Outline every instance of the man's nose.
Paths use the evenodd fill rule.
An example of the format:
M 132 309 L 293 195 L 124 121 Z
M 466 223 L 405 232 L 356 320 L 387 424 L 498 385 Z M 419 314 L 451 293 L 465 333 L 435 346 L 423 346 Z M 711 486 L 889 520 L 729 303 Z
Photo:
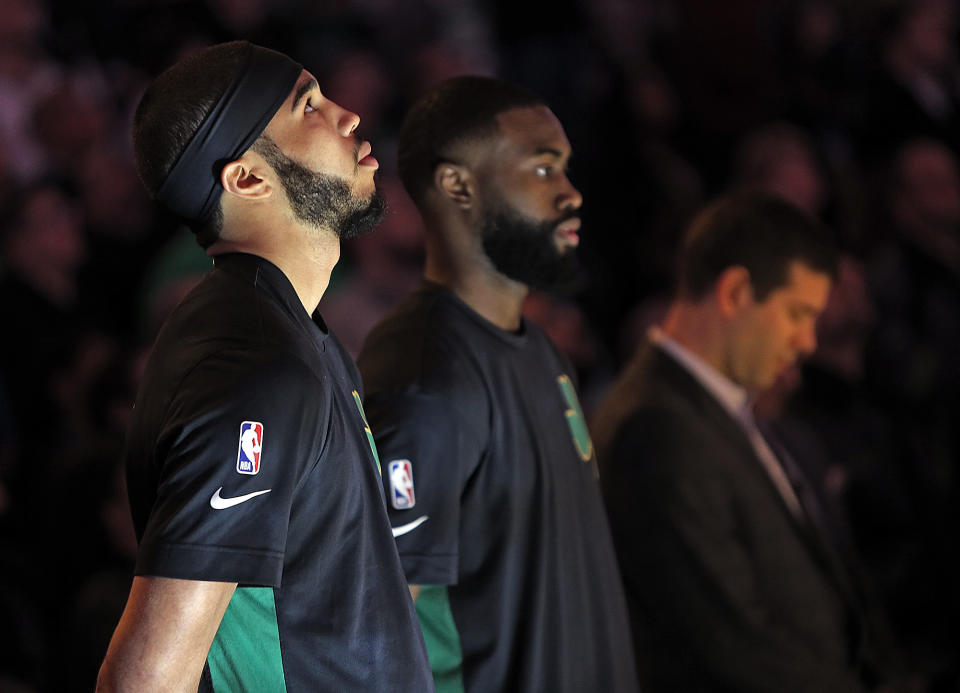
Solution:
M 579 209 L 582 205 L 583 199 L 581 194 L 575 186 L 567 179 L 565 179 L 566 183 L 564 190 L 558 195 L 557 205 L 560 210 L 565 212 Z
M 359 115 L 339 106 L 340 111 L 337 117 L 336 126 L 338 131 L 342 136 L 347 137 L 351 135 L 359 125 L 360 119 Z
M 798 351 L 800 356 L 808 356 L 812 354 L 816 351 L 817 341 L 815 322 L 811 321 L 808 325 L 801 329 L 798 335 Z

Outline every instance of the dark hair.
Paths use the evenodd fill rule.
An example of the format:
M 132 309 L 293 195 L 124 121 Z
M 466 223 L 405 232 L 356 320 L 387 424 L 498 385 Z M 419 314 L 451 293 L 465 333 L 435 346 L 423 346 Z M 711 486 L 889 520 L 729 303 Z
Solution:
M 763 301 L 771 291 L 787 283 L 790 263 L 798 261 L 810 269 L 837 278 L 838 253 L 830 233 L 816 218 L 782 199 L 765 193 L 742 192 L 723 197 L 711 204 L 696 216 L 684 237 L 680 252 L 679 289 L 681 297 L 696 300 L 708 293 L 722 272 L 733 266 L 743 266 L 748 270 L 755 297 Z
M 133 126 L 134 155 L 139 176 L 151 195 L 155 194 L 199 128 L 216 104 L 242 66 L 247 50 L 247 42 L 235 41 L 209 47 L 176 63 L 154 79 L 145 92 L 136 110 Z M 201 246 L 205 248 L 217 239 L 222 228 L 222 209 L 219 202 L 209 220 L 191 226 Z
M 498 114 L 512 109 L 546 105 L 542 98 L 521 87 L 498 79 L 476 76 L 463 76 L 446 80 L 419 99 L 409 111 L 400 130 L 398 146 L 398 169 L 402 182 L 415 202 L 421 202 L 423 194 L 430 185 L 436 166 L 444 161 L 456 161 L 456 149 L 465 144 L 495 134 L 498 128 L 495 118 Z

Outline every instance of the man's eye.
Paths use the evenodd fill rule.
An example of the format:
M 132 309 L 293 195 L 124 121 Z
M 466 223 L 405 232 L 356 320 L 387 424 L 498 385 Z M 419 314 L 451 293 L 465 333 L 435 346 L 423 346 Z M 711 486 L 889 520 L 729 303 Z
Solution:
M 305 105 L 304 112 L 308 113 L 313 111 L 316 110 L 312 105 L 311 100 L 312 99 L 308 98 Z
M 536 176 L 541 177 L 545 177 L 549 176 L 552 170 L 550 166 L 545 165 L 541 165 L 535 167 L 534 171 Z

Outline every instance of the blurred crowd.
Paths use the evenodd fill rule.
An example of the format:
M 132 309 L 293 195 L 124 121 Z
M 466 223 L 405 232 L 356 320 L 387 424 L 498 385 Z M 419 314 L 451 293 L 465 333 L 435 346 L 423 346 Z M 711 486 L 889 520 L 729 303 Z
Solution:
M 211 264 L 189 233 L 147 198 L 133 168 L 129 131 L 134 108 L 147 80 L 195 47 L 240 37 L 287 52 L 315 74 L 326 94 L 361 115 L 360 134 L 372 142 L 391 213 L 374 234 L 347 243 L 320 311 L 354 355 L 370 327 L 417 284 L 422 260 L 420 220 L 396 177 L 395 137 L 405 109 L 424 89 L 449 76 L 465 73 L 498 75 L 543 94 L 564 125 L 574 148 L 571 178 L 584 195 L 581 288 L 572 296 L 531 295 L 525 310 L 575 363 L 588 411 L 671 297 L 675 243 L 690 216 L 714 195 L 739 187 L 771 190 L 826 220 L 844 252 L 841 275 L 819 327 L 818 352 L 757 402 L 757 414 L 774 424 L 846 520 L 835 537 L 862 571 L 881 621 L 920 691 L 960 691 L 960 428 L 955 423 L 960 394 L 960 6 L 945 0 L 528 0 L 521 11 L 505 0 L 364 0 L 312 3 L 289 0 L 110 0 L 91 5 L 60 0 L 0 0 L 0 493 L 0 691 L 89 691 L 128 591 L 135 548 L 118 453 L 145 357 L 165 315 Z

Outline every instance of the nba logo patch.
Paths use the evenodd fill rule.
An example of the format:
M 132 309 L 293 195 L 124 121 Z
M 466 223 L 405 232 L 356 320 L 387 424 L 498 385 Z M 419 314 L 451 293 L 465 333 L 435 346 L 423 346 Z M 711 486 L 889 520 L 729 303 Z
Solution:
M 263 426 L 261 422 L 245 421 L 241 423 L 237 463 L 237 472 L 243 474 L 254 475 L 259 472 L 263 433 Z
M 415 496 L 411 462 L 405 458 L 388 462 L 388 473 L 390 482 L 391 502 L 393 508 L 400 510 L 412 508 L 415 504 Z

